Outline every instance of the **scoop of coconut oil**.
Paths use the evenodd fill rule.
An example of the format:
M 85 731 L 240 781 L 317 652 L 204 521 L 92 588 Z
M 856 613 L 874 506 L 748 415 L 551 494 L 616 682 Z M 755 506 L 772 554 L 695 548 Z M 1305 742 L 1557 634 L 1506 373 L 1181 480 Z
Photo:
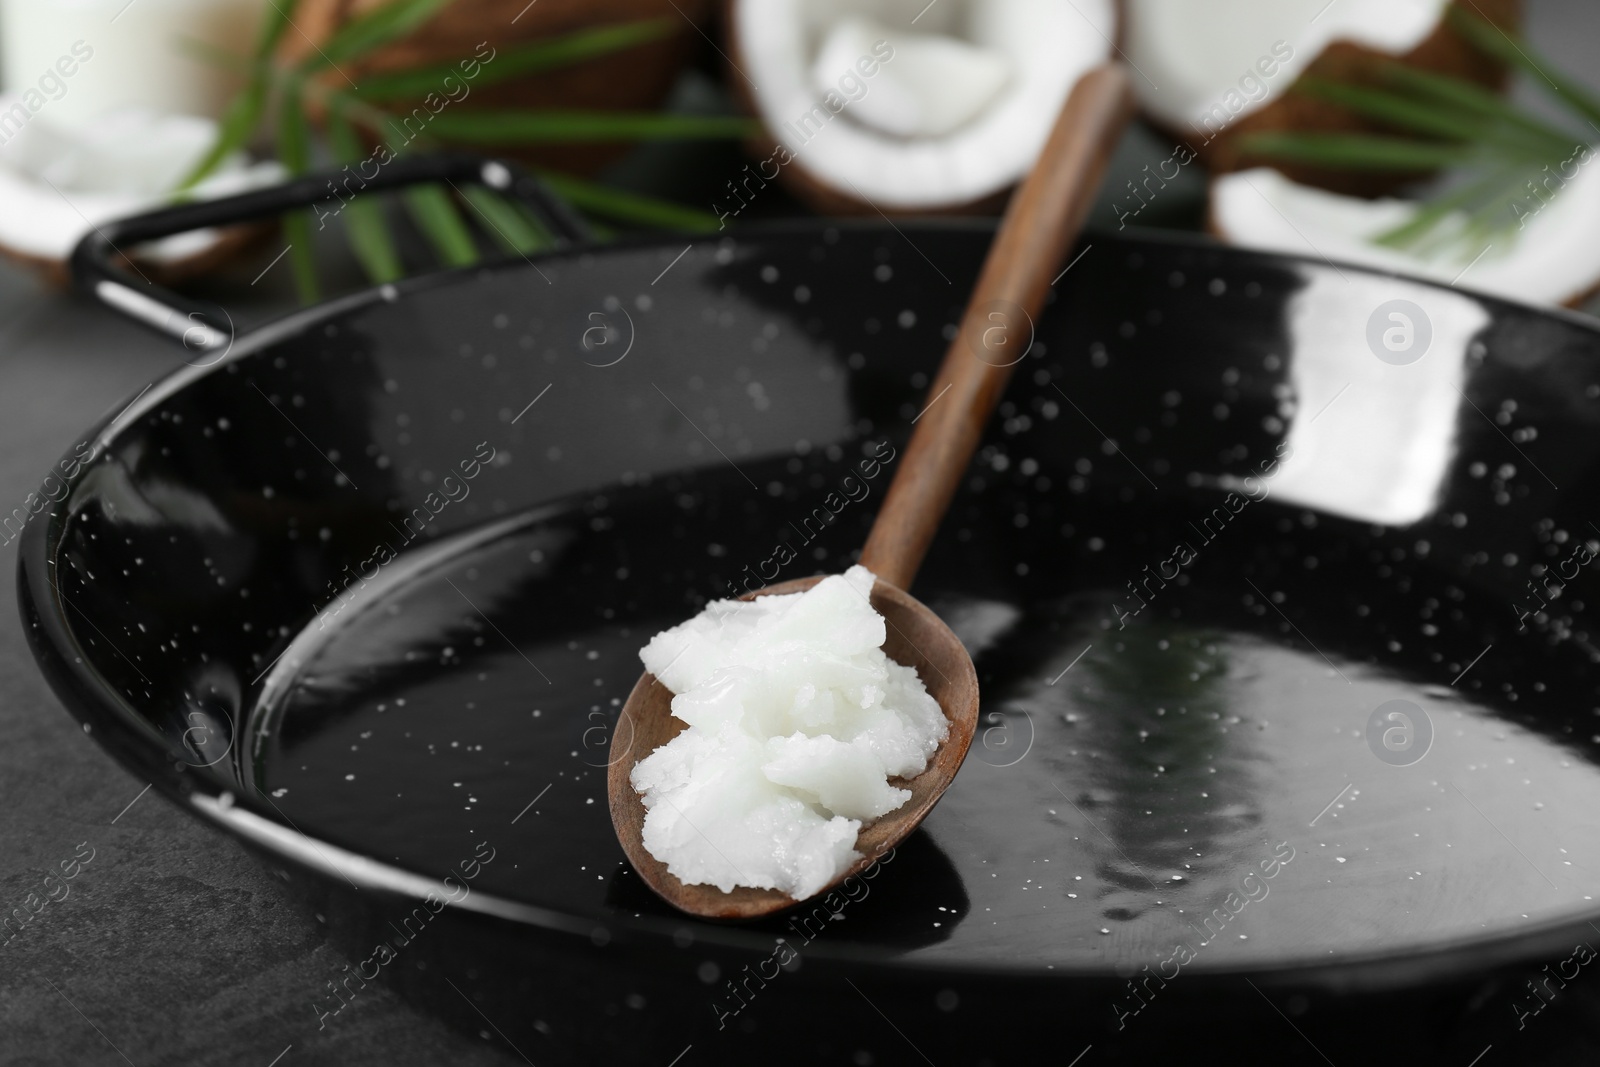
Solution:
M 647 809 L 642 838 L 645 848 L 684 883 L 778 889 L 799 900 L 817 893 L 861 857 L 853 848 L 862 825 L 900 807 L 911 795 L 888 780 L 920 774 L 949 730 L 944 714 L 914 671 L 884 654 L 885 621 L 869 603 L 875 576 L 857 565 L 800 593 L 711 602 L 697 617 L 654 636 L 640 653 L 645 668 L 673 692 L 672 711 L 688 728 L 636 764 L 630 779 Z

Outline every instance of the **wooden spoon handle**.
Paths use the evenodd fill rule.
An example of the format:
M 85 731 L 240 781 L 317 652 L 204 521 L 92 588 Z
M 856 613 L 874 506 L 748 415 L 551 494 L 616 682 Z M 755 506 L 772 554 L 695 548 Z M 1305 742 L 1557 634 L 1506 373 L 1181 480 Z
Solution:
M 1113 149 L 1134 109 L 1127 76 L 1119 66 L 1107 64 L 1082 77 L 1071 92 L 1034 167 L 1010 201 L 961 324 L 928 394 L 928 399 L 866 542 L 860 562 L 884 581 L 908 590 L 977 446 L 1015 365 L 1023 356 L 1057 268 L 1077 236 L 1098 189 Z

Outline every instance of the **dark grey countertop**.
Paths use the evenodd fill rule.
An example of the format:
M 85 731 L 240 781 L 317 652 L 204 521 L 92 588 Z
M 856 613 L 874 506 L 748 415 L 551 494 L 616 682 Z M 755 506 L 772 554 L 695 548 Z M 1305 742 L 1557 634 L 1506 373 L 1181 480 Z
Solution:
M 11 1065 L 127 1063 L 142 1067 L 201 1063 L 245 1067 L 446 1062 L 464 1067 L 524 1062 L 487 1030 L 476 1036 L 455 1031 L 375 985 L 320 1031 L 312 1000 L 349 960 L 331 946 L 324 927 L 289 902 L 266 872 L 235 843 L 153 795 L 90 740 L 49 691 L 25 644 L 9 581 L 0 613 L 0 860 L 0 911 L 20 907 L 62 861 L 94 851 L 63 899 L 51 902 L 0 950 L 0 1062 Z M 175 347 L 77 296 L 49 289 L 19 267 L 0 265 L 0 514 L 21 503 L 82 428 L 121 405 L 182 358 Z M 1528 4 L 1532 38 L 1566 68 L 1594 81 L 1600 34 L 1600 6 L 1583 0 L 1534 0 Z M 282 291 L 260 294 L 246 273 L 211 283 L 211 295 L 257 319 L 283 303 Z

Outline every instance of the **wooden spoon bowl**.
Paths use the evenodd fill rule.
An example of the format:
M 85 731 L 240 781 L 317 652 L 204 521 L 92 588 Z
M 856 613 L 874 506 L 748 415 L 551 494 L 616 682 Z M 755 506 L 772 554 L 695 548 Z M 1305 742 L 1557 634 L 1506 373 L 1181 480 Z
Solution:
M 927 815 L 963 763 L 978 723 L 979 691 L 975 668 L 964 646 L 938 615 L 903 590 L 880 580 L 872 587 L 871 606 L 886 619 L 887 635 L 883 648 L 891 660 L 912 668 L 942 709 L 950 729 L 924 771 L 912 778 L 891 778 L 892 786 L 911 790 L 911 797 L 892 813 L 861 828 L 854 848 L 862 857 L 831 883 L 828 889 L 879 860 Z M 713 885 L 684 884 L 642 846 L 642 832 L 646 809 L 630 781 L 631 770 L 641 760 L 687 727 L 670 713 L 673 694 L 650 673 L 643 674 L 626 701 L 613 736 L 607 783 L 613 824 L 630 864 L 653 891 L 682 910 L 713 919 L 752 919 L 789 907 L 798 902 L 782 891 L 739 887 L 726 894 Z M 773 585 L 741 598 L 802 592 L 823 580 L 819 575 Z

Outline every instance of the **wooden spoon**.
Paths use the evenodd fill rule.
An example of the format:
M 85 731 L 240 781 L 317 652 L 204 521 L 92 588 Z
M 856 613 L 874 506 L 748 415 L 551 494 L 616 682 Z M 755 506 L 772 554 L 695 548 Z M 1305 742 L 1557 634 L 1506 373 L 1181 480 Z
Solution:
M 907 592 L 1015 365 L 1023 356 L 1057 268 L 1076 237 L 1133 105 L 1127 77 L 1119 66 L 1106 65 L 1084 76 L 1072 91 L 1035 166 L 1011 200 L 955 338 L 948 351 L 859 560 L 878 577 L 870 601 L 887 622 L 886 655 L 915 669 L 950 721 L 949 734 L 921 775 L 892 783 L 913 793 L 906 804 L 862 828 L 855 846 L 862 858 L 833 884 L 868 867 L 906 837 L 926 816 L 962 764 L 978 722 L 979 696 L 975 667 L 960 641 L 936 615 Z M 628 696 L 612 738 L 608 775 L 609 801 L 614 827 L 625 854 L 646 884 L 675 908 L 705 918 L 749 920 L 799 903 L 781 891 L 739 887 L 726 894 L 713 885 L 682 883 L 641 844 L 645 809 L 629 778 L 635 763 L 686 728 L 671 712 L 672 693 L 646 672 Z M 770 586 L 746 597 L 799 592 L 823 580 L 817 575 Z

